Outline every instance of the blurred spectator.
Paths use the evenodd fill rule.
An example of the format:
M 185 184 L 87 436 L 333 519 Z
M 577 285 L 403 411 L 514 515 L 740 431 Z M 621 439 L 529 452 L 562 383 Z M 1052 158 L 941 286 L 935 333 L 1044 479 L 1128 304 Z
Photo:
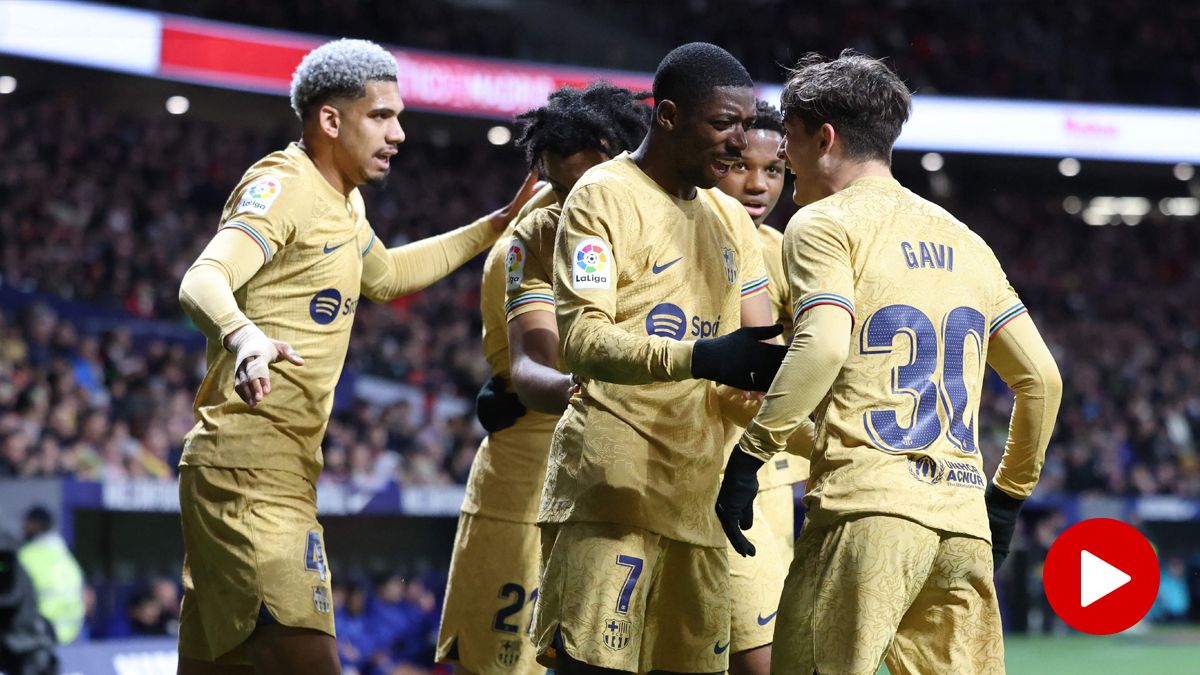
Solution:
M 1150 619 L 1166 622 L 1175 622 L 1184 621 L 1189 618 L 1190 600 L 1189 580 L 1185 561 L 1181 556 L 1173 555 L 1168 558 L 1161 572 L 1157 600 L 1150 613 Z
M 82 570 L 63 539 L 55 529 L 53 516 L 45 506 L 34 506 L 25 514 L 23 526 L 25 542 L 18 554 L 20 564 L 29 575 L 36 593 L 38 612 L 52 624 L 59 644 L 69 644 L 79 636 L 85 616 L 85 607 Z
M 39 675 L 58 672 L 55 650 L 56 643 L 53 626 L 38 612 L 38 599 L 29 576 L 18 561 L 19 541 L 6 531 L 0 529 L 0 673 L 9 673 L 13 675 Z

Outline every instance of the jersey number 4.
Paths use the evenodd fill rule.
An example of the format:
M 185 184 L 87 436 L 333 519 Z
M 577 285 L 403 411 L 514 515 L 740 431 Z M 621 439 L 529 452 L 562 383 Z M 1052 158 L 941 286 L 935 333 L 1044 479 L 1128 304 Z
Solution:
M 892 393 L 911 396 L 914 401 L 911 414 L 903 425 L 896 409 L 868 411 L 863 417 L 867 433 L 880 448 L 892 452 L 902 452 L 926 448 L 945 432 L 949 441 L 963 453 L 977 453 L 974 424 L 966 419 L 970 395 L 964 380 L 964 358 L 969 340 L 975 343 L 975 353 L 981 361 L 984 350 L 985 316 L 972 307 L 956 307 L 944 317 L 939 331 L 931 319 L 915 307 L 898 304 L 881 308 L 868 318 L 861 332 L 861 354 L 889 354 L 904 347 L 904 342 L 898 342 L 898 336 L 908 337 L 909 363 L 895 368 L 891 374 Z M 940 403 L 949 421 L 948 429 L 944 429 L 937 410 Z M 935 381 L 940 351 L 943 363 L 940 382 Z M 977 374 L 983 364 L 976 363 Z

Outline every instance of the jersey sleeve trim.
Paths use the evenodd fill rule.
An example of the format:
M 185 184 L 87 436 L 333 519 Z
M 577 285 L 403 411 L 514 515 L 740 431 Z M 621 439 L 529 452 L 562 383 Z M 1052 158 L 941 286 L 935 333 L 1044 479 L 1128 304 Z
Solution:
M 989 340 L 997 332 L 1014 319 L 1023 314 L 1029 313 L 1023 303 L 1019 302 L 1018 303 L 1001 313 L 997 318 L 992 321 L 989 333 Z
M 832 293 L 821 293 L 811 296 L 797 306 L 792 318 L 794 323 L 799 323 L 799 317 L 805 312 L 814 307 L 825 305 L 830 305 L 840 307 L 849 313 L 853 323 L 856 321 L 856 316 L 853 302 L 843 296 Z
M 765 290 L 769 285 L 769 279 L 766 275 L 759 278 L 745 283 L 741 287 L 741 299 L 745 299 Z
M 239 231 L 250 237 L 259 247 L 263 252 L 264 266 L 271 258 L 271 250 L 267 241 L 256 229 L 249 225 L 240 221 L 227 223 L 225 227 Z
M 376 234 L 372 231 L 372 236 L 367 244 L 361 251 L 361 256 L 365 257 L 367 253 L 371 250 L 376 240 Z
M 516 310 L 533 305 L 547 305 L 547 311 L 554 311 L 555 303 L 553 294 L 542 291 L 530 291 L 516 296 L 505 305 L 505 309 L 506 315 L 512 315 Z

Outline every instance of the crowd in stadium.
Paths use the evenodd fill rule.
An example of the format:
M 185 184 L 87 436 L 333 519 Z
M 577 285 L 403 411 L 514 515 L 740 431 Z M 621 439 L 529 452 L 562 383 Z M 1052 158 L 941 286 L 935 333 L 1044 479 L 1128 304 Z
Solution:
M 1138 228 L 1090 228 L 1063 211 L 1060 196 L 1034 198 L 962 185 L 948 206 L 991 243 L 1053 346 L 1068 387 L 1039 493 L 1199 496 L 1200 362 L 1194 355 L 1200 335 L 1200 312 L 1181 291 L 1200 283 L 1195 242 L 1178 223 L 1148 221 Z M 0 169 L 0 252 L 5 293 L 39 293 L 179 328 L 183 321 L 176 297 L 178 280 L 210 235 L 224 200 L 245 165 L 286 140 L 165 117 L 124 118 L 66 98 L 7 108 L 0 120 L 0 135 L 14 160 Z M 0 476 L 73 475 L 89 479 L 172 476 L 181 438 L 192 423 L 190 404 L 204 367 L 201 343 L 153 340 L 118 326 L 95 331 L 75 313 L 76 304 L 6 305 L 0 324 Z M 380 377 L 415 388 L 420 398 L 381 406 L 359 399 L 337 408 L 325 442 L 325 478 L 370 490 L 386 484 L 462 484 L 481 434 L 465 404 L 460 414 L 441 414 L 440 400 L 468 401 L 486 378 L 479 340 L 477 260 L 428 290 L 385 306 L 362 305 L 356 320 L 347 371 Z M 507 201 L 521 176 L 520 160 L 510 151 L 487 146 L 443 145 L 416 138 L 403 145 L 391 183 L 383 191 L 364 190 L 373 225 L 393 245 L 465 223 Z M 981 413 L 985 455 L 994 462 L 1006 432 L 1009 398 L 1002 383 L 992 377 Z
M 680 3 L 621 2 L 605 3 L 547 3 L 528 8 L 489 3 L 363 1 L 354 3 L 332 3 L 313 0 L 291 3 L 287 12 L 233 0 L 197 0 L 183 10 L 194 15 L 232 22 L 315 33 L 360 36 L 393 45 L 646 71 L 653 70 L 657 56 L 674 45 L 701 38 L 723 45 L 738 57 L 757 80 L 780 82 L 783 70 L 807 50 L 835 53 L 848 45 L 870 54 L 888 54 L 914 90 L 933 93 L 1196 106 L 1200 101 L 1200 10 L 1194 4 L 1173 0 L 1165 5 L 1144 0 L 1072 0 L 1066 3 L 950 3 L 921 0 L 832 2 L 802 13 L 785 0 L 758 0 L 725 4 L 703 0 Z M 564 40 L 555 29 L 571 13 L 623 34 L 625 40 L 589 39 L 579 34 Z M 180 12 L 180 3 L 169 0 L 120 0 L 120 4 Z M 641 40 L 648 49 L 630 49 Z

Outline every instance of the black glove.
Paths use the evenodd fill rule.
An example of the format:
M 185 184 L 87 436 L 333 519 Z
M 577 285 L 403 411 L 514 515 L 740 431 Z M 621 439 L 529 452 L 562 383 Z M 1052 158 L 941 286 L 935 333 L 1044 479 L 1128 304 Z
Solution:
M 991 532 L 993 563 L 994 571 L 998 571 L 1009 553 L 1012 540 L 1019 512 L 1023 504 L 1024 500 L 1013 498 L 994 486 L 990 481 L 985 490 L 984 496 Z
M 494 433 L 513 426 L 519 418 L 526 413 L 526 409 L 519 399 L 515 392 L 507 392 L 507 383 L 501 376 L 494 376 L 481 387 L 476 399 L 476 412 L 479 422 L 488 433 Z
M 717 516 L 728 539 L 736 552 L 743 556 L 754 556 L 756 552 L 755 546 L 742 534 L 742 530 L 749 530 L 753 524 L 753 503 L 758 491 L 757 472 L 765 463 L 741 451 L 739 446 L 735 446 L 726 465 L 724 476 L 717 498 L 716 509 Z
M 779 336 L 783 330 L 782 324 L 763 327 L 742 327 L 731 333 L 717 338 L 702 339 L 695 342 L 691 365 L 693 377 L 710 380 L 744 390 L 767 392 L 787 351 L 788 347 L 760 342 Z

